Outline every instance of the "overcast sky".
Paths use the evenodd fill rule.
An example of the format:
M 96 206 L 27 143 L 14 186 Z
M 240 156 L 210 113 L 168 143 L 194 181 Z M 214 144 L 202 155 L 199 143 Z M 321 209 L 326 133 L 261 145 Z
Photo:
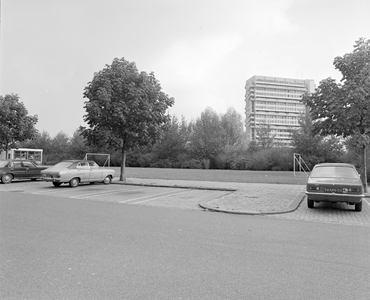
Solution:
M 178 117 L 184 116 L 188 121 L 197 119 L 207 106 L 219 113 L 225 113 L 228 107 L 233 107 L 244 116 L 244 87 L 246 80 L 254 75 L 261 75 L 315 80 L 316 86 L 323 78 L 332 77 L 340 81 L 341 75 L 332 65 L 334 57 L 352 52 L 355 41 L 361 37 L 370 39 L 370 0 L 364 0 L 46 0 L 1 0 L 1 66 L 0 95 L 17 93 L 31 115 L 37 114 L 39 118 L 36 128 L 53 136 L 62 131 L 70 136 L 83 123 L 84 105 L 83 91 L 88 82 L 92 80 L 94 72 L 100 71 L 116 57 L 135 62 L 139 71 L 154 72 L 164 92 L 176 100 L 169 113 Z

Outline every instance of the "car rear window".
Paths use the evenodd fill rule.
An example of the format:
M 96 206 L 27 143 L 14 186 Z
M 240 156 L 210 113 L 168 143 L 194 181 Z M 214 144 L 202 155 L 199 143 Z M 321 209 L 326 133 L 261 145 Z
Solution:
M 331 166 L 325 166 L 321 167 L 316 167 L 313 171 L 311 175 L 311 177 L 332 177 L 337 178 L 335 177 L 348 178 L 357 178 L 358 176 L 358 172 L 357 174 L 356 170 L 351 167 Z
M 0 161 L 0 167 L 4 167 L 8 165 L 9 163 L 9 161 Z

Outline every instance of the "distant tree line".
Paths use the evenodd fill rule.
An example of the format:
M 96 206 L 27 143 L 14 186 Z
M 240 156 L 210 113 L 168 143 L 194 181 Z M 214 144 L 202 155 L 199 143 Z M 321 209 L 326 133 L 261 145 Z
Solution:
M 285 171 L 293 171 L 293 154 L 298 152 L 310 169 L 316 164 L 324 162 L 347 162 L 360 166 L 359 150 L 351 138 L 343 139 L 333 136 L 322 136 L 313 134 L 313 126 L 309 115 L 302 115 L 300 119 L 300 129 L 292 132 L 292 147 L 280 147 L 270 131 L 266 133 L 266 128 L 260 129 L 265 131 L 256 140 L 247 145 L 243 117 L 233 108 L 229 108 L 226 113 L 217 114 L 212 108 L 206 108 L 197 119 L 187 122 L 183 116 L 180 120 L 175 116 L 171 117 L 161 137 L 154 145 L 141 147 L 127 153 L 126 166 L 131 167 L 184 168 L 199 169 L 260 170 Z M 71 138 L 62 131 L 52 138 L 46 131 L 39 133 L 35 139 L 22 142 L 17 144 L 18 147 L 31 148 L 40 148 L 44 150 L 43 163 L 50 166 L 65 159 L 83 159 L 86 153 L 106 153 L 111 155 L 111 166 L 121 166 L 121 152 L 106 146 L 96 147 L 88 146 L 84 138 L 77 129 Z M 102 163 L 102 157 L 96 155 L 95 159 L 98 163 Z M 367 159 L 370 163 L 369 154 Z

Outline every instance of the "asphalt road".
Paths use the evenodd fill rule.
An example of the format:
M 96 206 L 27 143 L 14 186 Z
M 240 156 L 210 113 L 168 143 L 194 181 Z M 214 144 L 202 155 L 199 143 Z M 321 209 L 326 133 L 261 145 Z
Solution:
M 370 287 L 370 232 L 368 227 L 349 226 L 252 216 L 241 216 L 193 210 L 170 209 L 159 207 L 134 205 L 20 193 L 0 192 L 0 252 L 1 258 L 0 299 L 320 299 L 368 299 Z

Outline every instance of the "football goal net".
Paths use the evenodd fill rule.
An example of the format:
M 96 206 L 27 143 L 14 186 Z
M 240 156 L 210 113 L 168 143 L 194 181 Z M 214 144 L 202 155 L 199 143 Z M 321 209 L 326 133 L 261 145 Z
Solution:
M 110 167 L 110 154 L 94 153 L 86 153 L 84 159 L 85 160 L 92 160 L 96 162 L 99 166 L 104 167 Z

